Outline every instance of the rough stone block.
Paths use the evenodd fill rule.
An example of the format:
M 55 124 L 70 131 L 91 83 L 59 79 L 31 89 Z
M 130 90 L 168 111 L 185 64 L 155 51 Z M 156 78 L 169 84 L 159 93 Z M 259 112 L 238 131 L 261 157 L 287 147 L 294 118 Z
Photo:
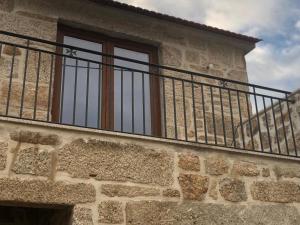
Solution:
M 238 161 L 233 164 L 233 166 L 232 173 L 235 174 L 242 176 L 258 176 L 260 172 L 259 171 L 256 164 L 255 163 L 240 161 Z
M 189 171 L 200 171 L 200 161 L 198 156 L 197 155 L 189 154 L 180 154 L 178 164 L 179 168 Z
M 287 181 L 269 182 L 265 181 L 256 181 L 258 182 L 254 182 L 251 186 L 251 193 L 254 200 L 258 200 L 266 202 L 276 202 L 281 203 L 296 202 L 300 202 L 300 186 L 297 184 L 293 182 Z
M 292 206 L 278 205 L 254 205 L 250 206 L 240 205 L 229 205 L 193 202 L 185 202 L 179 205 L 173 202 L 145 201 L 138 201 L 126 203 L 126 224 L 131 225 L 140 225 L 144 224 L 151 225 L 189 225 L 193 224 L 202 225 L 251 225 L 261 224 L 268 225 L 298 225 L 300 222 L 300 215 L 296 207 Z
M 274 170 L 275 175 L 279 178 L 283 177 L 288 178 L 300 178 L 300 168 L 294 167 L 285 167 L 275 166 L 273 170 Z
M 95 201 L 96 192 L 94 186 L 90 184 L 78 183 L 73 184 L 62 182 L 56 182 L 41 180 L 27 180 L 4 178 L 0 178 L 0 191 L 1 189 L 0 201 L 19 202 L 29 203 L 44 204 L 75 204 L 93 202 Z
M 7 154 L 8 148 L 8 144 L 4 142 L 0 142 L 0 170 L 4 170 L 6 166 Z
M 101 186 L 101 193 L 107 196 L 112 197 L 129 197 L 148 196 L 156 196 L 160 195 L 160 193 L 159 189 L 154 188 L 150 188 L 134 186 L 123 185 L 115 184 L 105 184 Z
M 115 224 L 119 224 L 124 222 L 123 215 L 122 204 L 121 202 L 113 201 L 104 201 L 106 202 L 101 202 L 98 209 L 99 213 L 99 222 L 102 223 Z
M 245 183 L 242 181 L 238 179 L 232 178 L 223 178 L 219 183 L 219 187 L 220 193 L 223 198 L 228 201 L 237 202 L 245 201 L 247 200 L 247 196 L 245 188 Z
M 262 176 L 265 177 L 270 177 L 270 169 L 268 168 L 263 168 L 261 174 L 262 172 Z
M 225 159 L 217 157 L 210 157 L 205 160 L 205 163 L 206 173 L 210 175 L 222 175 L 228 173 L 229 167 L 229 162 Z
M 91 176 L 98 180 L 121 181 L 127 181 L 146 184 L 155 184 L 165 186 L 173 184 L 173 175 L 174 156 L 164 151 L 156 151 L 151 149 L 147 149 L 138 145 L 125 145 L 116 143 L 106 142 L 95 140 L 90 140 L 86 142 L 80 139 L 66 145 L 59 150 L 58 157 L 58 170 L 67 172 L 73 176 L 71 177 L 88 178 Z
M 10 133 L 10 138 L 15 141 L 19 142 L 23 142 L 35 144 L 48 145 L 58 145 L 60 142 L 59 136 L 55 134 L 47 134 L 39 132 L 35 132 L 27 130 L 22 130 L 20 131 L 15 131 Z
M 162 60 L 164 65 L 179 67 L 181 66 L 182 62 L 183 55 L 180 49 L 177 48 L 172 46 L 163 46 L 161 52 L 162 50 Z
M 208 184 L 209 178 L 207 177 L 202 176 L 193 174 L 180 174 L 179 178 L 179 183 L 181 187 L 183 195 L 183 198 L 187 200 L 196 200 L 200 201 L 204 199 L 206 194 L 208 190 Z
M 88 208 L 78 207 L 80 206 L 75 206 L 73 210 L 72 223 L 72 225 L 93 225 L 92 212 L 92 210 Z
M 174 197 L 179 198 L 180 196 L 180 191 L 175 189 L 169 189 L 171 188 L 163 190 L 163 193 L 162 193 L 164 197 L 169 197 L 176 198 Z
M 17 155 L 16 159 L 11 170 L 18 174 L 29 174 L 43 176 L 50 176 L 52 168 L 52 155 L 50 152 L 46 151 L 41 151 L 36 147 L 31 147 L 29 148 L 21 149 L 16 153 Z

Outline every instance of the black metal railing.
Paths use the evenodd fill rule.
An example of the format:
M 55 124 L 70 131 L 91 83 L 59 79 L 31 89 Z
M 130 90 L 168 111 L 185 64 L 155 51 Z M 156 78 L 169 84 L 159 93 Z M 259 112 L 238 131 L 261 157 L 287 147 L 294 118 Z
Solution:
M 280 90 L 195 72 L 153 64 L 144 61 L 126 57 L 109 55 L 96 51 L 12 33 L 0 30 L 0 112 L 1 116 L 32 120 L 127 133 L 186 141 L 237 149 L 244 151 L 254 151 L 294 157 L 298 157 L 300 149 L 296 146 L 295 125 L 300 122 L 293 108 L 295 103 L 289 92 Z

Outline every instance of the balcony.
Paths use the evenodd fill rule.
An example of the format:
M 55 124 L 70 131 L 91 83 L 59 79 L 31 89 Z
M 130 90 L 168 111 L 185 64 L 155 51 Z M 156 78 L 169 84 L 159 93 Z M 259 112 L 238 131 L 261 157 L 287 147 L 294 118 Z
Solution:
M 154 64 L 128 57 L 104 54 L 98 51 L 48 41 L 4 31 L 0 31 L 0 72 L 1 80 L 0 103 L 0 117 L 6 117 L 94 129 L 167 139 L 185 142 L 197 143 L 235 149 L 242 152 L 258 152 L 266 154 L 280 155 L 297 158 L 300 154 L 299 134 L 300 126 L 300 116 L 298 110 L 300 102 L 300 94 L 252 84 L 217 77 Z

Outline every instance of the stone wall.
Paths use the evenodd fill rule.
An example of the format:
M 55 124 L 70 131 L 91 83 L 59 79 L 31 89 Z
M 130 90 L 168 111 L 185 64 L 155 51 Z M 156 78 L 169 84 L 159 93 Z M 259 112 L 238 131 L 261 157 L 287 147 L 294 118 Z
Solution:
M 268 152 L 278 153 L 295 156 L 300 155 L 300 90 L 298 90 L 289 95 L 288 99 L 292 101 L 287 104 L 285 100 L 280 103 L 274 100 L 273 109 L 271 104 L 263 110 L 256 114 L 249 120 L 243 123 L 244 140 L 247 146 L 253 147 L 253 149 Z M 241 128 L 237 129 L 237 141 L 241 147 L 243 144 Z
M 56 41 L 57 24 L 60 23 L 83 29 L 90 30 L 118 37 L 132 40 L 157 46 L 159 50 L 159 63 L 164 65 L 239 81 L 247 82 L 246 64 L 244 56 L 253 48 L 255 44 L 214 33 L 203 31 L 140 15 L 138 21 L 133 13 L 98 5 L 88 1 L 64 1 L 54 0 L 50 2 L 45 0 L 30 1 L 26 0 L 15 0 L 13 1 L 3 1 L 0 8 L 0 21 L 1 29 L 53 41 Z M 51 55 L 32 51 L 27 54 L 25 49 L 14 49 L 6 44 L 2 48 L 0 63 L 1 73 L 0 95 L 1 114 L 5 115 L 7 111 L 8 115 L 30 119 L 51 120 L 51 115 L 47 115 L 47 109 L 51 110 L 52 98 L 52 86 L 50 86 L 50 73 L 56 69 L 51 67 Z M 179 139 L 187 139 L 191 141 L 199 140 L 204 141 L 205 137 L 204 125 L 206 125 L 208 142 L 215 143 L 215 132 L 219 144 L 224 144 L 223 133 L 223 126 L 220 99 L 220 92 L 218 88 L 213 88 L 211 92 L 208 86 L 203 86 L 205 107 L 202 100 L 201 86 L 188 84 L 175 81 L 175 91 L 177 135 Z M 223 112 L 227 144 L 232 143 L 232 123 L 236 126 L 240 122 L 239 117 L 238 99 L 236 92 L 231 92 L 233 115 L 232 119 L 230 115 L 228 91 L 221 90 L 223 98 Z M 161 108 L 166 112 L 166 122 L 162 116 L 162 124 L 166 123 L 167 133 L 162 133 L 170 138 L 175 138 L 174 105 L 172 83 L 171 79 L 165 79 L 166 97 L 166 109 Z M 191 80 L 191 76 L 185 73 L 176 73 L 172 71 L 163 70 L 161 74 Z M 240 110 L 243 118 L 246 118 L 246 108 L 247 104 L 245 96 L 240 95 Z M 29 42 L 29 47 L 52 51 L 56 49 L 36 42 Z M 219 85 L 219 81 L 206 79 L 194 76 L 193 80 Z M 2 35 L 1 40 L 11 41 L 26 45 L 26 42 L 6 37 Z M 6 110 L 6 106 L 9 90 L 11 94 L 10 107 Z M 37 76 L 39 76 L 39 87 L 35 98 Z M 227 84 L 231 87 L 245 90 L 245 87 L 239 87 L 234 84 Z M 24 100 L 22 116 L 20 111 L 22 96 Z M 15 50 L 16 54 L 12 70 L 12 55 Z M 26 87 L 23 93 L 23 84 L 24 76 L 26 76 Z M 212 99 L 214 103 L 215 119 L 212 113 Z M 206 124 L 204 123 L 203 107 L 206 114 Z M 183 101 L 183 86 L 185 90 L 185 105 Z M 214 121 L 218 128 L 222 128 L 215 131 L 213 125 Z M 11 89 L 9 79 L 12 72 L 12 80 Z M 39 59 L 40 59 L 40 72 L 37 71 Z M 183 119 L 186 112 L 186 121 Z M 35 103 L 37 109 L 34 113 Z M 52 60 L 55 62 L 55 55 Z
M 300 221 L 300 178 L 299 161 L 260 155 L 249 155 L 245 153 L 231 152 L 221 148 L 156 139 L 129 135 L 56 125 L 46 126 L 42 123 L 21 121 L 2 118 L 0 124 L 0 204 L 52 207 L 68 206 L 73 207 L 72 225 L 129 224 L 135 225 L 148 224 L 162 225 L 205 224 L 214 225 L 229 224 L 299 225 Z

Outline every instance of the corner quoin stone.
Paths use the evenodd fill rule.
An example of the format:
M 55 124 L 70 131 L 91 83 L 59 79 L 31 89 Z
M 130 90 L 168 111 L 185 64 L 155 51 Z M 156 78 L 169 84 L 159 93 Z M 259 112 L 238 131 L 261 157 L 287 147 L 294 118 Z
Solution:
M 1 192 L 0 197 L 0 201 L 18 202 L 42 204 L 77 204 L 82 203 L 95 202 L 96 192 L 94 186 L 90 184 L 79 183 L 71 184 L 63 182 L 54 182 L 42 180 L 27 180 L 4 178 L 0 178 L 0 188 Z
M 167 186 L 173 184 L 173 174 L 174 156 L 164 151 L 159 151 L 148 149 L 138 145 L 127 145 L 110 142 L 105 142 L 92 139 L 86 142 L 82 139 L 78 139 L 62 147 L 58 153 L 58 170 L 68 172 L 72 177 L 81 178 L 86 178 L 93 177 L 97 180 L 120 181 L 125 181 L 146 184 L 154 184 L 163 186 Z

